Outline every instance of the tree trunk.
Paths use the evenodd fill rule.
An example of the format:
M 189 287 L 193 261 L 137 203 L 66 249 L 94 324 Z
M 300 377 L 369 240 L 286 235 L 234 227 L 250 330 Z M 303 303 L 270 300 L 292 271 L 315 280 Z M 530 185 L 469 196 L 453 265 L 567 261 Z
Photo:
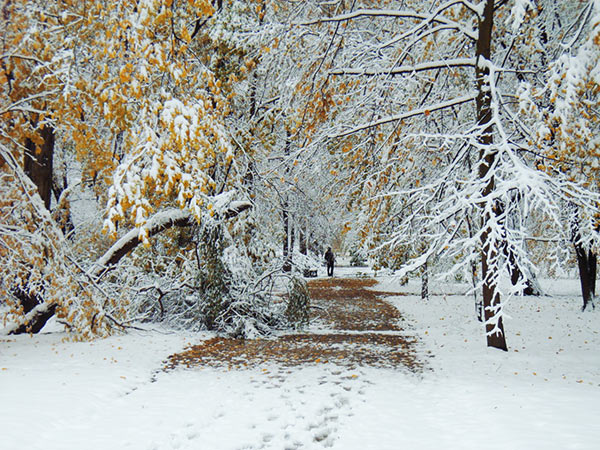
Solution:
M 478 321 L 483 323 L 483 302 L 479 298 L 477 294 L 478 292 L 476 288 L 477 286 L 477 278 L 476 263 L 472 261 L 471 266 L 471 276 L 473 288 L 474 299 L 476 315 Z
M 24 319 L 23 323 L 9 330 L 8 334 L 38 333 L 44 327 L 46 323 L 54 313 L 57 305 L 45 305 L 42 296 L 39 294 L 29 292 L 26 288 L 18 287 L 11 292 L 18 299 L 23 311 Z
M 42 330 L 48 321 L 55 313 L 57 306 L 56 304 L 47 305 L 45 304 L 40 304 L 26 315 L 26 319 L 24 323 L 9 331 L 10 335 L 29 333 L 35 334 Z
M 42 142 L 38 147 L 29 137 L 25 142 L 25 150 L 23 165 L 24 172 L 36 186 L 46 209 L 50 209 L 52 190 L 53 160 L 55 139 L 53 127 L 46 125 L 39 131 Z M 35 333 L 40 331 L 54 314 L 57 305 L 45 307 L 42 297 L 37 294 L 33 295 L 25 289 L 18 288 L 14 295 L 18 298 L 26 318 L 23 324 L 10 331 L 10 334 Z
M 50 208 L 52 189 L 53 159 L 55 140 L 54 129 L 46 124 L 40 131 L 40 136 L 44 142 L 38 147 L 31 139 L 27 138 L 25 143 L 26 151 L 24 157 L 24 171 L 37 187 L 39 194 L 45 205 L 46 209 Z
M 8 333 L 12 335 L 28 333 L 37 333 L 44 327 L 46 322 L 55 314 L 56 304 L 50 305 L 44 304 L 43 299 L 40 295 L 28 292 L 24 289 L 18 288 L 12 294 L 18 299 L 23 311 L 25 319 L 23 323 L 9 330 Z
M 283 272 L 291 272 L 291 265 L 290 250 L 289 246 L 290 238 L 289 234 L 290 230 L 289 223 L 289 214 L 287 208 L 287 202 L 285 202 L 283 206 L 282 214 L 283 218 L 284 238 L 283 236 Z
M 596 272 L 597 256 L 592 251 L 586 252 L 580 242 L 575 242 L 574 244 L 579 271 L 583 302 L 582 311 L 585 311 L 589 303 L 594 307 L 593 301 L 595 297 Z
M 586 309 L 590 302 L 594 308 L 594 304 L 597 269 L 597 256 L 590 248 L 587 252 L 581 240 L 578 210 L 575 205 L 570 204 L 571 214 L 571 240 L 574 246 L 579 272 L 583 301 L 582 312 Z
M 293 216 L 291 216 L 289 222 L 289 229 L 288 233 L 290 241 L 289 244 L 289 257 L 290 265 L 293 264 L 293 254 L 295 245 L 296 229 L 293 218 Z
M 283 203 L 282 207 L 283 211 L 283 225 L 284 229 L 283 250 L 283 272 L 291 272 L 292 268 L 292 262 L 293 242 L 291 225 L 289 211 L 289 200 L 288 193 L 283 193 Z M 284 162 L 289 155 L 291 143 L 289 139 L 289 134 L 286 128 L 286 142 L 283 150 L 284 154 Z M 286 165 L 285 173 L 287 178 L 290 171 L 289 165 Z
M 494 0 L 487 0 L 484 7 L 483 16 L 479 22 L 479 34 L 476 49 L 477 62 L 476 75 L 478 95 L 476 101 L 478 123 L 483 130 L 478 140 L 482 147 L 479 160 L 479 179 L 486 179 L 497 156 L 497 151 L 493 149 L 491 96 L 490 91 L 490 74 L 486 63 L 490 61 L 493 24 Z M 491 211 L 486 208 L 482 218 L 483 231 L 481 235 L 481 243 L 482 247 L 481 256 L 483 288 L 482 292 L 486 333 L 488 346 L 507 351 L 505 336 L 502 318 L 497 311 L 501 301 L 497 286 L 497 273 L 498 245 L 498 241 L 490 236 L 492 231 L 489 224 L 492 214 L 499 214 L 495 208 Z M 495 187 L 495 178 L 490 177 L 482 191 L 482 195 L 484 199 L 492 193 Z
M 70 208 L 65 208 L 63 204 L 60 203 L 64 201 L 63 195 L 69 192 L 68 180 L 66 174 L 66 169 L 62 181 L 63 182 L 59 185 L 53 177 L 52 190 L 57 203 L 55 211 L 55 218 L 63 233 L 66 236 L 75 229 L 73 222 Z
M 307 234 L 303 228 L 304 227 L 299 227 L 299 250 L 300 254 L 305 255 L 307 255 L 307 240 L 308 232 Z
M 513 252 L 508 249 L 505 249 L 505 253 L 509 261 L 510 265 L 510 276 L 512 285 L 515 286 L 523 279 L 525 283 L 525 286 L 520 295 L 531 296 L 537 296 L 541 295 L 541 291 L 538 284 L 528 276 L 525 275 L 519 268 L 516 263 L 516 258 Z
M 426 260 L 422 268 L 421 281 L 422 285 L 421 286 L 421 298 L 426 301 L 430 299 L 429 292 L 429 285 L 428 280 L 429 282 L 428 271 L 428 264 Z
M 595 298 L 596 279 L 597 271 L 597 255 L 590 250 L 588 254 L 588 269 L 590 280 L 590 290 L 593 298 Z

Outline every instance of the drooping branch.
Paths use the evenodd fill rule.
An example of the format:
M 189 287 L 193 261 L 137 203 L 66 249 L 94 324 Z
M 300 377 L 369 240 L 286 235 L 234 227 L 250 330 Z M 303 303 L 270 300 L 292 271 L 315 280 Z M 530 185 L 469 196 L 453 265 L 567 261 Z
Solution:
M 367 76 L 390 75 L 397 75 L 432 70 L 460 67 L 475 67 L 476 62 L 475 58 L 455 58 L 412 65 L 395 67 L 397 68 L 376 70 L 364 69 L 340 68 L 329 71 L 329 75 L 358 75 Z
M 117 263 L 127 254 L 141 243 L 139 236 L 141 231 L 135 227 L 118 240 L 111 247 L 102 257 L 98 259 L 90 273 L 93 277 L 97 277 L 104 269 Z M 187 211 L 179 209 L 173 209 L 161 212 L 150 218 L 144 227 L 149 238 L 167 229 L 177 226 L 188 226 L 192 224 L 191 218 L 191 214 Z
M 359 126 L 337 134 L 328 136 L 330 138 L 337 138 L 346 136 L 374 127 L 396 121 L 403 120 L 420 115 L 423 115 L 435 111 L 451 107 L 475 100 L 477 96 L 472 94 L 443 102 L 437 104 L 416 109 L 400 114 L 388 117 Z
M 50 318 L 54 315 L 57 307 L 56 303 L 48 304 L 50 303 L 42 303 L 36 306 L 23 317 L 22 323 L 18 324 L 11 324 L 1 331 L 2 334 L 11 335 L 30 333 L 34 334 L 39 332 Z
M 96 279 L 105 269 L 116 264 L 126 255 L 135 248 L 142 242 L 139 237 L 140 233 L 140 229 L 134 228 L 123 236 L 100 258 L 96 262 L 88 274 Z M 144 227 L 148 237 L 154 236 L 172 227 L 185 227 L 193 225 L 195 221 L 190 212 L 176 208 L 166 210 L 156 214 L 148 220 Z M 246 201 L 231 202 L 223 211 L 217 213 L 225 220 L 232 219 L 241 213 L 251 208 L 252 204 Z
M 227 220 L 233 218 L 252 207 L 251 203 L 247 201 L 234 201 L 236 202 L 231 202 L 227 209 L 221 213 L 223 219 Z
M 94 281 L 109 267 L 116 264 L 126 255 L 140 244 L 139 229 L 132 229 L 117 241 L 85 274 L 96 288 L 105 296 L 108 296 Z M 19 323 L 12 324 L 1 330 L 1 334 L 38 333 L 55 313 L 58 305 L 54 303 L 45 302 L 41 296 L 26 307 L 26 313 Z M 149 237 L 176 226 L 181 227 L 191 226 L 195 221 L 190 212 L 174 208 L 156 214 L 146 223 L 145 228 Z M 234 201 L 217 213 L 217 219 L 227 220 L 233 218 L 252 207 L 252 203 L 245 201 Z M 119 322 L 108 314 L 106 317 L 122 328 L 130 327 Z M 76 261 L 70 260 L 77 266 Z
M 440 15 L 443 11 L 456 4 L 461 4 L 467 7 L 468 10 L 480 16 L 480 10 L 469 2 L 459 0 L 455 0 L 442 5 L 435 11 L 430 14 L 419 13 L 415 11 L 405 10 L 404 11 L 394 10 L 360 9 L 352 12 L 331 17 L 323 17 L 315 20 L 297 23 L 299 25 L 306 26 L 326 23 L 345 22 L 357 19 L 377 17 L 383 17 L 405 19 L 420 19 L 424 22 L 422 25 L 433 22 L 449 25 L 459 30 L 466 36 L 472 40 L 476 40 L 477 36 L 473 31 L 466 29 L 456 22 Z

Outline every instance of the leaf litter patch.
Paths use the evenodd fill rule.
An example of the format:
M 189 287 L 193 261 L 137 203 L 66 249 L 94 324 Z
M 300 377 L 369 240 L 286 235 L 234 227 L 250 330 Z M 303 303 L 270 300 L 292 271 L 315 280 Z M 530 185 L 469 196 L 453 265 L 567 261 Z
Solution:
M 380 299 L 381 294 L 365 288 L 374 286 L 378 282 L 373 279 L 342 279 L 330 278 L 312 281 L 309 285 L 309 289 L 313 306 L 315 306 L 315 315 L 310 319 L 315 319 L 326 327 L 338 330 L 363 331 L 402 331 L 398 324 L 402 319 L 400 312 L 390 304 Z M 332 289 L 338 287 L 342 289 Z
M 249 339 L 245 340 L 222 337 L 216 337 L 188 347 L 185 351 L 170 356 L 164 365 L 166 370 L 182 367 L 207 367 L 231 369 L 254 368 L 264 364 L 275 364 L 285 367 L 330 363 L 350 368 L 365 366 L 396 369 L 403 368 L 415 372 L 422 372 L 425 364 L 416 357 L 416 339 L 403 334 L 399 324 L 402 318 L 398 310 L 380 299 L 377 294 L 364 288 L 375 285 L 376 281 L 369 279 L 342 279 L 334 278 L 309 282 L 312 305 L 311 323 L 318 323 L 328 328 L 328 333 L 310 332 L 285 335 L 270 339 Z

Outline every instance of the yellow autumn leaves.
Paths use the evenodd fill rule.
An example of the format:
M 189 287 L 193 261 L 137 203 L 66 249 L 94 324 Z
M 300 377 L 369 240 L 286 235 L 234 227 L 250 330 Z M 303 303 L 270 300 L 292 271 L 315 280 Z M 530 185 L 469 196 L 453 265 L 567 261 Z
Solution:
M 94 187 L 99 205 L 108 199 L 111 209 L 106 222 L 113 231 L 127 218 L 142 230 L 147 218 L 165 204 L 188 208 L 198 220 L 205 209 L 206 197 L 215 192 L 216 184 L 209 170 L 232 163 L 233 155 L 225 131 L 224 118 L 229 112 L 229 100 L 220 81 L 211 73 L 198 36 L 192 38 L 199 23 L 210 18 L 215 11 L 211 0 L 190 0 L 181 2 L 150 0 L 142 2 L 130 0 L 120 2 L 73 0 L 55 2 L 15 0 L 4 5 L 0 33 L 5 47 L 0 68 L 1 98 L 0 143 L 10 149 L 16 161 L 22 161 L 24 141 L 28 139 L 40 148 L 43 144 L 39 129 L 50 126 L 57 137 L 56 149 L 76 155 L 81 164 L 81 183 Z M 109 311 L 117 321 L 125 315 L 127 296 L 104 295 L 69 257 L 68 245 L 56 224 L 41 219 L 30 203 L 31 193 L 15 184 L 15 176 L 0 159 L 0 174 L 3 178 L 0 207 L 9 216 L 18 218 L 13 225 L 21 230 L 21 234 L 3 235 L 1 277 L 27 287 L 31 295 L 40 294 L 47 305 L 57 305 L 56 314 L 79 336 L 108 333 L 114 324 L 107 318 Z M 96 234 L 90 233 L 87 251 L 94 247 Z M 13 303 L 10 314 L 19 315 L 19 304 Z M 21 211 L 20 217 L 11 213 L 16 207 Z M 107 193 L 107 184 L 115 187 Z M 56 250 L 64 244 L 65 252 Z

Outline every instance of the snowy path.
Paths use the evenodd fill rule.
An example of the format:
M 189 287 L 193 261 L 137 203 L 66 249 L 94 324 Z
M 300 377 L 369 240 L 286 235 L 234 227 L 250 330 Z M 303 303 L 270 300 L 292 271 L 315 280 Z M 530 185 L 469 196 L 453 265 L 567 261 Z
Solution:
M 364 396 L 371 383 L 363 370 L 342 369 L 330 364 L 285 369 L 273 363 L 246 370 L 227 370 L 211 368 L 152 373 L 150 367 L 160 365 L 159 354 L 139 358 L 138 351 L 164 352 L 163 336 L 144 336 L 109 339 L 93 346 L 88 343 L 62 343 L 45 335 L 22 344 L 18 338 L 7 346 L 20 352 L 19 365 L 10 362 L 0 376 L 0 416 L 1 448 L 58 449 L 209 449 L 290 449 L 331 448 L 353 415 L 356 404 L 364 401 Z M 75 349 L 82 350 L 72 359 L 64 354 Z M 177 344 L 177 338 L 169 337 L 170 345 Z
M 421 372 L 424 364 L 416 356 L 416 339 L 404 332 L 400 325 L 402 317 L 398 310 L 380 298 L 390 294 L 374 292 L 368 289 L 377 283 L 373 279 L 338 278 L 315 280 L 309 284 L 312 305 L 311 324 L 308 330 L 280 335 L 277 339 L 252 339 L 242 340 L 219 337 L 203 341 L 199 345 L 190 346 L 184 351 L 169 357 L 168 367 L 192 367 L 249 368 L 265 363 L 277 363 L 283 367 L 291 367 L 335 362 L 337 366 L 349 368 L 362 367 L 383 367 Z
M 213 367 L 161 371 L 167 356 L 214 335 L 136 333 L 88 343 L 62 342 L 62 334 L 56 333 L 0 339 L 0 449 L 28 448 L 34 450 L 99 450 L 114 449 L 159 450 L 184 449 L 194 450 L 323 449 L 345 450 L 450 449 L 572 449 L 591 450 L 597 448 L 600 428 L 600 367 L 597 313 L 581 315 L 569 291 L 552 299 L 518 299 L 513 308 L 516 318 L 510 322 L 510 353 L 486 350 L 478 323 L 472 321 L 472 305 L 468 298 L 435 296 L 426 306 L 414 295 L 389 297 L 407 319 L 401 324 L 421 339 L 413 345 L 419 361 L 427 361 L 425 370 L 317 362 L 285 365 L 273 359 L 242 370 Z M 340 332 L 341 323 L 356 324 L 356 305 L 344 304 L 351 321 L 332 311 L 329 322 L 318 320 L 314 331 L 325 336 Z M 377 312 L 370 310 L 364 317 L 370 332 L 374 331 Z M 379 335 L 405 335 L 401 330 L 378 330 Z M 352 330 L 344 334 L 364 335 L 365 331 Z M 390 280 L 389 291 L 399 290 Z M 386 282 L 373 289 L 386 289 Z M 458 290 L 444 286 L 446 293 Z M 408 286 L 408 294 L 418 287 Z
M 329 448 L 334 444 L 339 429 L 352 415 L 353 404 L 364 392 L 366 382 L 359 372 L 342 372 L 332 367 L 310 368 L 285 371 L 273 367 L 266 371 L 233 371 L 225 374 L 209 370 L 204 375 L 191 372 L 179 377 L 178 384 L 185 378 L 191 383 L 202 383 L 205 376 L 207 384 L 195 399 L 181 398 L 179 402 L 216 405 L 210 408 L 190 406 L 190 410 L 197 411 L 188 420 L 184 428 L 157 442 L 155 448 L 260 449 L 264 448 L 283 449 L 316 448 Z M 211 383 L 217 385 L 214 390 L 209 388 Z

